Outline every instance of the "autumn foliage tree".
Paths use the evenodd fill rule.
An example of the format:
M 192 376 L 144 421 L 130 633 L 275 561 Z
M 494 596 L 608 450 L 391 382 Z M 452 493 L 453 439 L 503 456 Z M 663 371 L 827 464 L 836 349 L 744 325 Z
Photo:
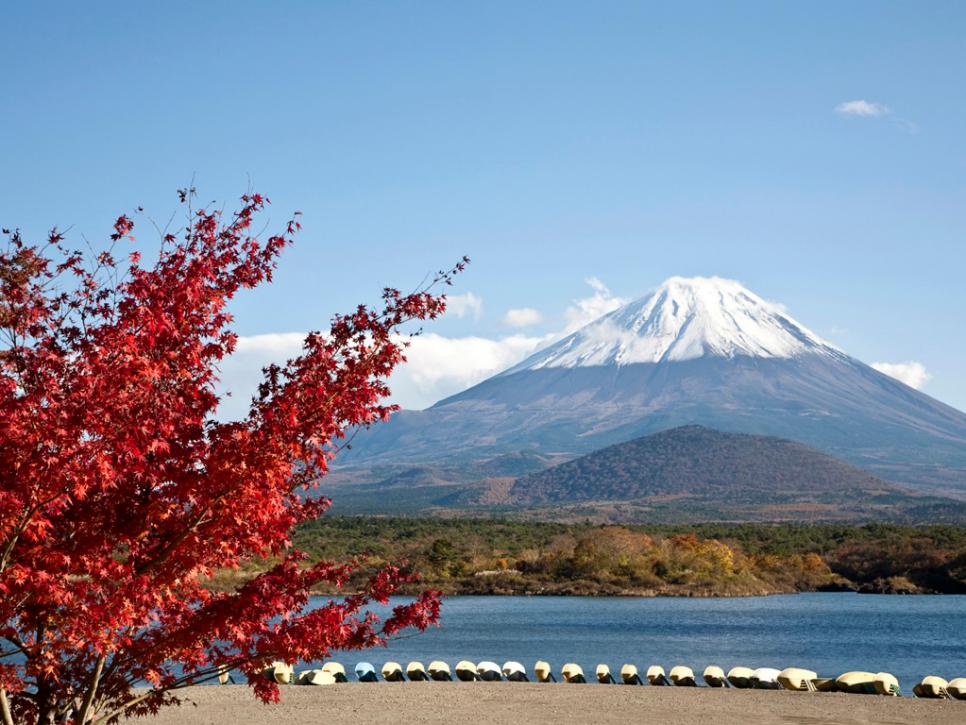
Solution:
M 55 229 L 42 245 L 29 245 L 17 231 L 5 231 L 7 246 L 0 254 L 0 721 L 5 725 L 62 721 L 105 723 L 177 702 L 177 689 L 211 679 L 229 668 L 242 672 L 262 700 L 278 699 L 277 685 L 258 675 L 268 661 L 322 660 L 334 650 L 371 647 L 409 626 L 422 629 L 438 620 L 439 599 L 431 590 L 379 620 L 366 610 L 371 601 L 385 603 L 398 585 L 415 577 L 400 567 L 386 566 L 361 590 L 313 609 L 308 603 L 313 584 L 345 582 L 354 562 L 308 564 L 289 544 L 293 526 L 322 515 L 329 501 L 310 494 L 348 433 L 389 416 L 387 377 L 404 358 L 405 338 L 398 328 L 408 321 L 436 318 L 446 306 L 435 285 L 448 284 L 465 260 L 412 295 L 385 288 L 382 305 L 334 317 L 329 331 L 308 334 L 300 355 L 281 366 L 269 366 L 244 420 L 223 423 L 216 418 L 218 365 L 237 343 L 226 305 L 238 291 L 270 281 L 279 256 L 300 228 L 296 216 L 277 234 L 262 238 L 253 223 L 269 201 L 258 194 L 245 195 L 234 215 L 209 208 L 192 209 L 192 191 L 182 191 L 187 222 L 178 234 L 164 233 L 156 263 L 141 265 L 128 215 L 117 218 L 108 250 L 96 255 L 72 250 Z M 203 584 L 215 569 L 237 566 L 258 557 L 281 562 L 232 593 L 210 593 Z

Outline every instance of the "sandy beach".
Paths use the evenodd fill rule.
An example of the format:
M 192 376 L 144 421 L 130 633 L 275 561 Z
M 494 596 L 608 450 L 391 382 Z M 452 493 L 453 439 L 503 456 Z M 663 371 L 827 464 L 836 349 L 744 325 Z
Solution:
M 753 691 L 586 685 L 494 683 L 380 683 L 370 685 L 352 684 L 323 687 L 283 687 L 280 704 L 262 705 L 245 686 L 206 686 L 185 690 L 186 702 L 179 708 L 169 708 L 153 719 L 132 721 L 157 725 L 215 725 L 249 723 L 272 725 L 391 723 L 395 725 L 469 722 L 495 725 L 518 722 L 531 724 L 659 722 L 663 725 L 772 725 L 779 722 L 801 725 L 845 725 L 879 723 L 894 725 L 962 725 L 966 720 L 966 702 L 783 691 Z

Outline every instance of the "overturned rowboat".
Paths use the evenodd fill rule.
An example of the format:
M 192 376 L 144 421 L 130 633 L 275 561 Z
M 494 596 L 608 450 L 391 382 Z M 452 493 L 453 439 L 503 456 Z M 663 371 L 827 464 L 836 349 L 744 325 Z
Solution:
M 299 673 L 295 680 L 295 685 L 308 686 L 320 686 L 336 684 L 336 680 L 332 673 L 321 669 L 310 669 Z
M 382 668 L 382 677 L 388 682 L 402 682 L 406 680 L 401 665 L 395 661 L 385 662 Z
M 651 686 L 667 686 L 671 684 L 665 673 L 663 667 L 656 665 L 651 665 L 646 672 L 646 678 Z
M 815 689 L 812 684 L 812 680 L 817 679 L 817 673 L 813 671 L 800 668 L 793 667 L 784 669 L 779 673 L 777 680 L 781 687 L 788 690 L 799 691 L 812 691 Z
M 378 675 L 374 666 L 368 662 L 360 662 L 355 666 L 355 671 L 357 678 L 360 682 L 378 682 Z
M 743 689 L 748 689 L 752 687 L 752 675 L 754 671 L 750 668 L 741 666 L 737 666 L 730 669 L 727 674 L 727 680 L 734 688 Z
M 345 669 L 341 663 L 331 661 L 323 664 L 321 670 L 331 675 L 333 679 L 336 683 L 344 683 L 348 682 Z
M 680 687 L 696 687 L 695 676 L 693 670 L 689 667 L 682 665 L 677 665 L 670 670 L 669 678 L 674 685 Z
M 423 664 L 418 661 L 412 661 L 407 664 L 406 670 L 406 674 L 410 681 L 418 682 L 423 681 L 428 681 L 430 678 Z
M 477 664 L 477 671 L 481 680 L 491 682 L 498 681 L 502 681 L 502 673 L 499 667 L 495 662 L 489 661 L 483 661 Z
M 874 684 L 877 694 L 885 696 L 893 696 L 897 697 L 902 696 L 898 679 L 890 673 L 880 672 L 875 674 Z
M 281 661 L 275 661 L 270 666 L 263 670 L 261 674 L 265 677 L 279 684 L 290 684 L 293 676 L 293 667 Z
M 875 673 L 862 671 L 851 671 L 843 674 L 835 679 L 836 688 L 838 691 L 853 694 L 878 694 L 875 683 Z
M 949 695 L 958 700 L 966 700 L 966 677 L 958 677 L 949 681 L 946 688 Z
M 948 690 L 948 682 L 943 678 L 936 676 L 926 676 L 920 683 L 913 687 L 913 693 L 917 698 L 940 699 L 952 699 Z
M 458 662 L 455 668 L 457 677 L 461 681 L 476 681 L 481 679 L 477 670 L 477 666 L 473 663 L 464 659 L 463 661 Z
M 709 687 L 716 688 L 727 687 L 727 680 L 723 669 L 717 666 L 710 665 L 703 671 L 703 679 Z
M 507 681 L 516 682 L 528 682 L 529 680 L 526 670 L 522 664 L 516 661 L 508 661 L 504 663 L 502 670 L 503 674 Z
M 758 668 L 752 671 L 751 679 L 751 686 L 755 689 L 780 689 L 780 685 L 777 678 L 781 671 L 774 668 Z
M 556 682 L 551 666 L 547 661 L 540 660 L 535 663 L 534 668 L 534 673 L 537 681 L 542 683 L 551 682 Z
M 452 677 L 449 665 L 445 661 L 437 660 L 430 663 L 427 669 L 431 678 L 436 681 L 452 681 Z
M 629 685 L 643 685 L 644 683 L 638 672 L 638 668 L 632 664 L 624 664 L 621 668 L 620 672 L 622 683 Z
M 835 678 L 815 678 L 811 680 L 811 684 L 814 689 L 819 692 L 833 692 L 837 691 L 836 681 Z
M 566 663 L 562 668 L 561 673 L 564 680 L 568 683 L 581 684 L 586 683 L 586 679 L 582 669 L 577 663 Z
M 615 679 L 611 673 L 608 665 L 604 664 L 598 664 L 595 671 L 595 675 L 599 684 L 615 684 Z

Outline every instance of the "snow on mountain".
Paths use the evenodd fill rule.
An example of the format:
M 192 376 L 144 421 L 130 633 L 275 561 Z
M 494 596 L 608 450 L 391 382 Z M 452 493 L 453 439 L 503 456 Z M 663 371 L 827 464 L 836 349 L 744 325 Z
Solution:
M 744 356 L 764 358 L 791 358 L 807 352 L 838 354 L 837 349 L 785 313 L 782 307 L 764 300 L 735 281 L 716 277 L 672 277 L 648 295 L 596 320 L 503 373 L 507 375 L 526 370 L 559 367 L 575 367 L 680 361 L 709 356 L 729 358 Z
M 351 455 L 340 457 L 347 465 L 437 461 L 473 461 L 515 452 L 572 456 L 682 425 L 700 425 L 720 431 L 775 436 L 795 440 L 869 470 L 881 478 L 917 486 L 926 491 L 954 491 L 966 499 L 966 415 L 846 355 L 786 314 L 780 306 L 767 302 L 732 280 L 674 277 L 646 296 L 598 319 L 507 370 L 420 411 L 402 411 L 357 438 Z

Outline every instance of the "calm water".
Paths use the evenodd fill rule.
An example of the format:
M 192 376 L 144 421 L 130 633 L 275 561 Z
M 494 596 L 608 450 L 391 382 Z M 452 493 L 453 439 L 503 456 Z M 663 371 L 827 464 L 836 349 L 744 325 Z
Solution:
M 566 661 L 577 661 L 590 676 L 598 663 L 608 663 L 613 671 L 627 661 L 638 666 L 688 664 L 699 674 L 708 663 L 727 669 L 734 665 L 778 667 L 803 666 L 826 676 L 853 670 L 890 671 L 898 677 L 905 691 L 928 673 L 945 677 L 966 676 L 966 596 L 900 596 L 819 593 L 782 596 L 716 599 L 547 597 L 446 597 L 442 609 L 442 627 L 391 642 L 388 648 L 339 655 L 349 671 L 361 659 L 379 666 L 390 658 L 404 665 L 410 660 L 444 659 L 452 666 L 458 660 L 519 660 L 530 670 L 536 659 L 549 660 L 556 673 Z

